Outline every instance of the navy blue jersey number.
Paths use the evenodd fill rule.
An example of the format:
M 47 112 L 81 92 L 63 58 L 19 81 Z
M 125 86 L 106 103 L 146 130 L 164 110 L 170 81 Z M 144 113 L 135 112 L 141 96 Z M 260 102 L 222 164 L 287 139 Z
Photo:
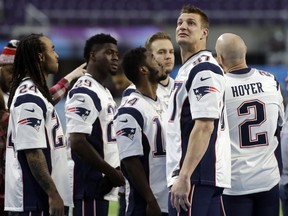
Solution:
M 53 110 L 52 115 L 52 119 L 55 119 L 56 121 L 56 122 L 53 127 L 52 129 L 53 143 L 54 147 L 56 148 L 60 148 L 64 146 L 63 135 L 59 136 L 57 136 L 57 132 L 59 128 L 59 126 L 60 126 L 58 117 L 55 112 L 55 110 Z
M 109 122 L 107 126 L 107 139 L 108 143 L 115 143 L 116 141 L 115 134 L 114 136 L 113 130 L 114 132 L 113 127 L 113 120 Z M 107 112 L 109 115 L 113 115 L 114 116 L 115 109 L 114 108 L 112 105 L 108 105 Z
M 163 134 L 162 127 L 158 117 L 154 117 L 153 119 L 153 123 L 155 124 L 157 129 L 156 136 L 154 140 L 155 140 L 155 145 L 154 143 L 155 149 L 153 152 L 153 156 L 156 157 L 161 157 L 166 155 L 165 146 L 164 148 Z
M 174 83 L 174 90 L 172 91 L 175 91 L 173 101 L 173 109 L 172 114 L 169 120 L 169 122 L 173 122 L 175 120 L 177 105 L 177 96 L 181 87 L 183 84 L 183 82 L 176 82 L 178 83 Z
M 239 125 L 240 145 L 245 148 L 260 146 L 264 145 L 268 145 L 268 138 L 267 131 L 265 131 L 254 133 L 252 131 L 253 128 L 261 126 L 266 120 L 265 111 L 265 107 L 264 103 L 258 100 L 253 100 L 249 101 L 246 101 L 239 106 L 238 109 L 238 116 L 252 115 L 250 114 L 254 112 L 254 116 L 250 118 L 248 118 Z

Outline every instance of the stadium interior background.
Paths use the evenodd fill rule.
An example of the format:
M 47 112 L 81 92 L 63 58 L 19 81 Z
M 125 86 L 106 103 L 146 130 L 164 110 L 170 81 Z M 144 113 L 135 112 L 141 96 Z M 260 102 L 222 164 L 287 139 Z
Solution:
M 86 39 L 97 33 L 109 33 L 118 40 L 120 56 L 124 54 L 126 50 L 143 45 L 148 36 L 158 31 L 164 31 L 169 33 L 173 40 L 175 50 L 176 64 L 171 76 L 174 78 L 181 63 L 178 45 L 175 41 L 175 33 L 176 21 L 182 6 L 189 3 L 201 8 L 206 12 L 210 20 L 210 27 L 207 48 L 213 52 L 216 40 L 222 33 L 231 32 L 240 35 L 245 41 L 248 47 L 247 64 L 273 73 L 281 84 L 282 92 L 286 102 L 288 102 L 288 94 L 285 83 L 285 78 L 288 74 L 288 0 L 200 0 L 80 0 L 0 0 L 0 47 L 4 47 L 10 39 L 20 39 L 25 35 L 32 33 L 42 33 L 51 38 L 60 57 L 60 64 L 59 73 L 48 81 L 51 85 L 84 61 L 83 56 L 83 50 Z M 107 85 L 115 96 L 121 95 L 111 84 L 108 80 Z M 63 111 L 63 103 L 57 106 Z

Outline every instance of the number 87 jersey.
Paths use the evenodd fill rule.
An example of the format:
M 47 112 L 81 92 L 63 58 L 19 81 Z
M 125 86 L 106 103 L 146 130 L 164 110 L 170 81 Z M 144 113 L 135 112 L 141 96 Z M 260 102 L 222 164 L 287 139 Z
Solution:
M 206 119 L 213 120 L 214 127 L 211 135 L 207 140 L 208 146 L 203 156 L 194 170 L 190 178 L 191 184 L 211 185 L 224 188 L 230 186 L 231 168 L 230 163 L 231 159 L 230 154 L 230 149 L 229 134 L 227 122 L 227 118 L 224 101 L 225 80 L 223 75 L 223 71 L 209 51 L 204 50 L 190 57 L 182 66 L 179 70 L 174 83 L 174 89 L 171 94 L 168 107 L 167 114 L 168 119 L 167 126 L 167 177 L 168 187 L 172 186 L 174 182 L 178 177 L 187 153 L 188 146 L 190 145 L 190 136 L 194 131 L 195 122 L 199 119 Z M 194 145 L 201 145 L 199 143 Z

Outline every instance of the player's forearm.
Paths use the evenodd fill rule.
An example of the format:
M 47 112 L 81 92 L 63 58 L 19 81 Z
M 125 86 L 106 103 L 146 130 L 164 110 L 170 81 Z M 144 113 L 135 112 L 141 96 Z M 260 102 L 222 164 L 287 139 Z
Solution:
M 49 197 L 53 197 L 56 193 L 58 196 L 58 192 L 54 183 L 50 175 L 45 157 L 41 149 L 33 149 L 31 150 L 25 150 L 25 153 L 28 164 L 31 171 L 34 177 L 38 183 L 46 193 Z
M 69 81 L 64 78 L 63 77 L 60 81 L 49 89 L 50 91 L 50 93 L 55 104 L 59 102 L 66 94 L 68 90 L 69 85 L 70 85 Z
M 201 160 L 207 150 L 209 144 L 210 138 L 214 128 L 214 120 L 210 120 L 206 119 L 208 120 L 196 120 L 195 124 L 192 131 L 191 131 L 188 143 L 187 153 L 186 153 L 184 161 L 180 171 L 179 176 L 181 178 L 190 178 L 192 174 Z
M 76 153 L 83 161 L 90 165 L 94 167 L 99 171 L 103 173 L 108 176 L 112 175 L 111 173 L 115 172 L 115 169 L 106 162 L 100 155 L 91 145 L 87 140 L 83 134 L 78 134 L 74 133 L 76 134 L 70 134 L 71 146 L 72 151 Z
M 85 75 L 84 74 L 86 70 L 82 69 L 86 66 L 86 63 L 85 63 L 81 65 L 68 74 L 57 83 L 57 84 L 50 88 L 50 93 L 55 104 L 59 102 L 66 94 L 70 85 L 71 82 L 75 79 L 83 75 Z
M 131 183 L 135 188 L 137 191 L 146 202 L 147 203 L 154 202 L 156 199 L 153 193 L 147 180 L 147 176 L 145 174 L 144 169 L 137 155 L 132 157 L 129 157 L 122 160 L 123 163 L 128 173 L 129 178 Z

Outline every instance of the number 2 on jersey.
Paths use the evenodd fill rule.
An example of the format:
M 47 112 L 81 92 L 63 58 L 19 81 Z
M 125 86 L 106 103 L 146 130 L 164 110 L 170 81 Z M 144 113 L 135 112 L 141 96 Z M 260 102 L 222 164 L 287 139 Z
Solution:
M 265 111 L 265 106 L 261 101 L 257 100 L 252 100 L 250 101 L 246 101 L 239 106 L 238 109 L 238 116 L 242 116 L 249 115 L 253 112 L 254 109 L 254 114 L 253 118 L 251 118 L 247 119 L 240 124 L 239 125 L 239 138 L 241 147 L 247 148 L 252 147 L 267 145 L 268 145 L 267 131 L 260 132 L 254 133 L 252 132 L 253 128 L 261 126 L 266 120 Z
M 115 134 L 112 132 L 114 132 L 113 127 L 113 120 L 112 120 L 108 123 L 107 128 L 107 139 L 108 143 L 115 143 L 116 141 Z M 114 107 L 112 105 L 108 105 L 107 112 L 110 115 L 114 115 Z
M 52 129 L 53 143 L 54 147 L 56 148 L 63 147 L 64 145 L 63 138 L 62 134 L 61 136 L 57 136 L 57 132 L 59 128 L 60 124 L 59 123 L 58 116 L 56 115 L 55 110 L 53 110 L 51 118 L 56 120 L 56 122 L 53 127 Z

